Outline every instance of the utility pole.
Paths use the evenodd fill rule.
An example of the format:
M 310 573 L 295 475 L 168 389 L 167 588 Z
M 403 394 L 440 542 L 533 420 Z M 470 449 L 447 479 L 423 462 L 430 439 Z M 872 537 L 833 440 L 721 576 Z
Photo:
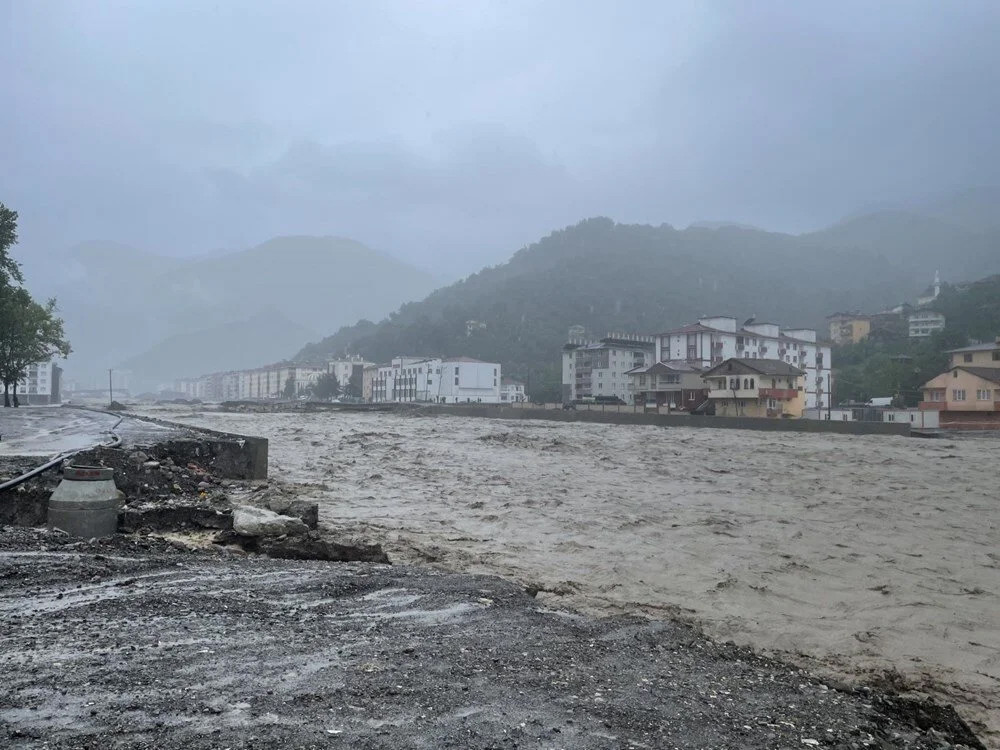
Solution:
M 109 407 L 113 404 L 114 398 L 113 400 L 113 396 L 112 373 L 113 371 L 110 367 L 108 371 L 109 375 Z

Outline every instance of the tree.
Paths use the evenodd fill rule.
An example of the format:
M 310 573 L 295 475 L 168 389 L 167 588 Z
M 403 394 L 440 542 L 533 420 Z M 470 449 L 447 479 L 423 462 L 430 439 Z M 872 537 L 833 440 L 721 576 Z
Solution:
M 57 355 L 67 357 L 72 350 L 65 338 L 62 319 L 56 316 L 56 301 L 51 299 L 43 305 L 34 301 L 23 287 L 0 284 L 0 379 L 4 386 L 4 407 L 11 407 L 10 390 L 14 387 L 14 405 L 17 406 L 16 383 L 23 378 L 30 365 L 46 361 Z
M 313 394 L 316 398 L 323 399 L 328 399 L 336 397 L 340 391 L 340 387 L 336 374 L 332 373 L 325 373 L 318 378 L 313 389 Z
M 8 251 L 17 241 L 17 212 L 7 208 L 4 204 L 0 202 L 0 284 L 7 286 L 12 281 L 19 284 L 23 283 L 23 277 L 18 263 L 10 256 Z
M 294 398 L 296 394 L 296 385 L 294 376 L 290 375 L 289 376 L 286 381 L 283 391 L 283 396 L 288 399 Z

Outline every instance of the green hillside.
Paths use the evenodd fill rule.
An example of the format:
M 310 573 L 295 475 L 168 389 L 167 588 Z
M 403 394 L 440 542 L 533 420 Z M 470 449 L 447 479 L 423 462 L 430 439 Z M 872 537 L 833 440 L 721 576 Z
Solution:
M 978 258 L 983 248 L 979 236 L 941 222 L 943 234 L 929 246 L 912 247 L 913 233 L 905 222 L 869 220 L 858 227 L 842 227 L 799 237 L 731 226 L 677 230 L 669 226 L 623 225 L 598 217 L 556 232 L 517 252 L 507 263 L 484 270 L 401 308 L 379 324 L 361 321 L 301 350 L 297 357 L 309 359 L 351 351 L 382 362 L 398 354 L 464 355 L 500 361 L 508 374 L 525 379 L 534 398 L 556 398 L 559 379 L 559 350 L 570 326 L 580 324 L 599 336 L 608 331 L 658 332 L 708 314 L 751 315 L 789 325 L 823 327 L 826 314 L 843 309 L 875 309 L 916 295 L 934 274 L 925 264 L 931 248 L 947 242 L 951 260 L 958 268 L 966 254 Z M 874 252 L 872 235 L 881 236 L 885 252 Z M 465 322 L 471 319 L 486 325 L 469 333 Z M 1000 272 L 1000 253 L 994 263 Z
M 929 308 L 946 315 L 946 330 L 926 338 L 890 337 L 870 338 L 855 344 L 834 348 L 834 401 L 866 401 L 873 397 L 895 396 L 901 403 L 912 406 L 922 399 L 921 385 L 947 368 L 949 360 L 946 350 L 964 346 L 973 341 L 991 341 L 1000 335 L 1000 275 L 995 275 L 975 282 L 943 286 L 939 297 Z

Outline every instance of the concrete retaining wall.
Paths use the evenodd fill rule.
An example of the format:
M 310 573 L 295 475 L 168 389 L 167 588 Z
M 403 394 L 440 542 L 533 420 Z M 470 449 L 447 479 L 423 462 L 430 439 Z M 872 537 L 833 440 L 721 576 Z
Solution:
M 427 406 L 421 412 L 429 415 L 442 414 L 503 419 L 537 419 L 567 422 L 583 422 L 661 426 L 692 427 L 753 430 L 762 431 L 826 433 L 857 435 L 910 435 L 910 425 L 897 423 L 840 422 L 802 419 L 775 419 L 687 415 L 683 414 L 650 414 L 621 411 L 599 411 L 593 410 L 567 411 L 551 409 L 516 408 L 501 406 Z

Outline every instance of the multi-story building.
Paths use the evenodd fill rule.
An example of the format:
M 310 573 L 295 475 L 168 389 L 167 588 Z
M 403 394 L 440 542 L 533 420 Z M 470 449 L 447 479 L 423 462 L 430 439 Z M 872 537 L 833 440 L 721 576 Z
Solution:
M 816 330 L 803 328 L 784 328 L 772 323 L 758 323 L 751 320 L 738 327 L 736 318 L 725 316 L 702 317 L 695 323 L 655 335 L 655 361 L 671 361 L 682 360 L 706 369 L 713 367 L 729 359 L 768 359 L 781 361 L 802 370 L 806 409 L 829 407 L 832 382 L 831 349 L 829 344 L 818 341 Z
M 939 426 L 944 429 L 1000 429 L 1000 367 L 986 367 L 962 364 L 953 366 L 947 371 L 930 380 L 922 386 L 924 400 L 919 405 L 920 410 L 937 410 Z
M 976 344 L 969 346 L 950 350 L 946 353 L 951 354 L 951 367 L 966 365 L 985 367 L 1000 368 L 1000 336 L 993 342 Z
M 713 404 L 716 416 L 777 417 L 802 417 L 805 407 L 805 397 L 803 381 L 806 375 L 805 371 L 785 361 L 772 359 L 730 358 L 705 371 L 702 376 L 709 389 L 708 397 Z
M 634 403 L 646 406 L 690 411 L 701 405 L 707 396 L 707 390 L 702 377 L 702 367 L 682 360 L 676 361 L 658 362 L 635 368 L 627 373 L 631 381 L 629 387 L 633 394 Z
M 602 339 L 595 341 L 571 338 L 563 347 L 562 364 L 562 397 L 564 402 L 600 397 L 621 399 L 625 403 L 633 403 L 633 392 L 630 388 L 631 377 L 627 374 L 636 368 L 652 364 L 654 351 L 653 337 L 630 334 L 609 334 Z
M 928 310 L 919 310 L 910 314 L 908 318 L 908 334 L 910 338 L 920 338 L 927 337 L 938 331 L 944 330 L 946 323 L 946 317 L 940 313 Z
M 389 364 L 379 365 L 372 386 L 372 401 L 377 403 L 398 402 L 470 403 L 500 403 L 501 367 L 499 363 L 486 362 L 466 357 L 442 358 L 396 357 Z
M 367 402 L 371 402 L 373 398 L 374 383 L 378 376 L 379 366 L 375 364 L 364 366 L 362 376 L 362 399 Z
M 351 356 L 343 359 L 331 360 L 327 363 L 327 371 L 335 376 L 341 390 L 353 396 L 362 397 L 364 388 L 363 379 L 365 368 L 376 364 L 358 356 Z
M 829 324 L 829 337 L 832 342 L 839 345 L 857 343 L 867 337 L 871 331 L 872 325 L 871 316 L 858 313 L 837 312 L 827 317 Z
M 512 378 L 506 377 L 502 377 L 501 382 L 500 399 L 501 403 L 520 403 L 526 401 L 525 387 L 523 383 Z
M 17 382 L 15 392 L 19 403 L 26 404 L 56 404 L 61 402 L 60 383 L 62 369 L 53 361 L 31 364 L 25 372 L 24 378 Z

